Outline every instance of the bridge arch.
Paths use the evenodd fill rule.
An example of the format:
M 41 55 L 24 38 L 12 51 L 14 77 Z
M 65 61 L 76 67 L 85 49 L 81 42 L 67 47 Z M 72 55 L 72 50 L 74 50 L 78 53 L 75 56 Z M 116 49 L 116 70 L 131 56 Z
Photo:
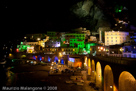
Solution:
M 102 88 L 100 87 L 102 87 L 102 70 L 100 62 L 97 62 L 96 67 L 96 87 Z
M 106 65 L 104 69 L 104 91 L 114 91 L 113 88 L 114 82 L 113 73 L 111 67 L 108 65 Z
M 53 56 L 52 58 L 52 62 L 54 62 L 58 63 L 59 60 L 57 56 Z
M 136 91 L 136 80 L 132 74 L 126 71 L 124 71 L 120 74 L 119 79 L 119 91 Z
M 92 66 L 91 77 L 91 82 L 92 80 L 95 84 L 96 71 L 95 73 L 95 61 L 93 59 L 91 65 L 92 65 L 91 68 Z

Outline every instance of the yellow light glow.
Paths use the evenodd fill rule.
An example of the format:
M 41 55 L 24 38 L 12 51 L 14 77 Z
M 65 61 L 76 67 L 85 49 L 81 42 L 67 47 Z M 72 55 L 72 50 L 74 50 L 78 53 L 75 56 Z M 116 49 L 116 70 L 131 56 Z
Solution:
M 41 38 L 37 38 L 38 42 L 40 39 Z
M 62 55 L 60 52 L 59 54 L 60 58 Z
M 117 87 L 114 85 L 113 84 L 113 89 L 114 91 L 118 91 Z
M 90 57 L 88 60 L 88 75 L 91 75 L 91 68 Z
M 109 87 L 112 88 L 112 86 Z
M 60 63 L 60 59 L 58 59 L 59 64 Z
M 9 56 L 11 57 L 12 55 L 10 52 Z

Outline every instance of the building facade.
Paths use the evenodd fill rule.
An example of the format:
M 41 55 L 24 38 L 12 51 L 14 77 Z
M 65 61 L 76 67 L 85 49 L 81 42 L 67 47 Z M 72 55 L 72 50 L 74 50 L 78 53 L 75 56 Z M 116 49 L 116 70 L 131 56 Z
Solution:
M 105 30 L 105 46 L 114 45 L 118 44 L 122 44 L 122 43 L 126 42 L 126 39 L 129 34 L 128 32 L 112 31 L 110 31 L 106 32 Z
M 61 46 L 60 41 L 61 40 L 50 40 L 46 42 L 45 43 L 45 47 L 60 47 Z
M 136 45 L 131 45 L 129 46 L 124 46 L 122 47 L 123 51 L 123 57 L 136 58 Z

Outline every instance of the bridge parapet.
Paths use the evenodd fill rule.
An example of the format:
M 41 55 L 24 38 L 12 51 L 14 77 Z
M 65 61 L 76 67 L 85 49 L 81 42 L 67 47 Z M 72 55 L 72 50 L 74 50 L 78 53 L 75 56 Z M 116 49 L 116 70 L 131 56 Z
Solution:
M 90 58 L 95 59 L 100 61 L 104 61 L 108 62 L 122 65 L 132 65 L 136 64 L 136 59 L 129 58 L 125 58 L 113 57 L 105 56 L 107 57 L 103 56 L 94 56 L 96 57 L 93 56 Z

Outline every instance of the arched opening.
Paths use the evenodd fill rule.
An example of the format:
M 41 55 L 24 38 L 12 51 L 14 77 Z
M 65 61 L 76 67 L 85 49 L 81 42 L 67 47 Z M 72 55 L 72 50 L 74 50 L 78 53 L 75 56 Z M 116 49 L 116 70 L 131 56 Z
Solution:
M 92 66 L 91 77 L 91 81 L 95 83 L 95 73 L 96 75 L 95 68 L 95 63 L 93 59 L 92 61 Z
M 48 55 L 48 62 L 52 61 L 51 60 L 51 59 Z
M 64 65 L 64 61 L 65 60 L 61 59 L 60 63 Z
M 37 58 L 40 62 L 42 60 L 42 56 L 38 55 L 38 58 Z
M 108 65 L 106 65 L 104 71 L 104 91 L 113 91 L 114 79 L 113 81 L 114 77 L 113 79 L 113 73 L 111 67 Z
M 136 91 L 136 80 L 132 74 L 126 71 L 124 71 L 120 74 L 119 79 L 119 91 Z
M 58 61 L 58 58 L 57 55 L 54 59 L 54 63 L 55 61 L 57 65 Z
M 102 86 L 102 71 L 100 62 L 97 62 L 96 67 L 96 87 L 97 87 L 101 88 Z

